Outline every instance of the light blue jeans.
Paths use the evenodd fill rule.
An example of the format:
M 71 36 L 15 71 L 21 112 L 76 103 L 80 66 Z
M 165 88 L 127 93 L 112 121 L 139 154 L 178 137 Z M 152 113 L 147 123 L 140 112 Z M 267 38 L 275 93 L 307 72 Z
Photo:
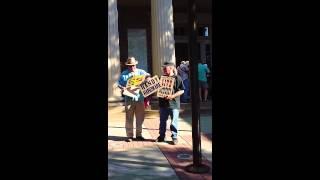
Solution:
M 161 138 L 165 138 L 165 135 L 167 122 L 169 115 L 171 118 L 171 122 L 170 129 L 172 134 L 171 137 L 173 138 L 177 138 L 178 132 L 178 125 L 179 113 L 179 109 L 161 108 L 160 106 L 160 126 L 159 133 Z

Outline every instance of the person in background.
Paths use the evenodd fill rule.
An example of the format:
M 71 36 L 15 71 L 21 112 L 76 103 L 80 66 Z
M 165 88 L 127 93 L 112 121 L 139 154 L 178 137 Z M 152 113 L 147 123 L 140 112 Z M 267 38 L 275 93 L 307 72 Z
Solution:
M 207 74 L 211 72 L 203 60 L 201 64 L 199 61 L 198 66 L 198 73 L 199 89 L 199 93 L 200 101 L 207 102 L 208 92 L 208 83 Z M 202 97 L 202 92 L 204 92 L 203 96 Z
M 183 84 L 185 88 L 183 95 L 181 97 L 181 103 L 188 103 L 190 99 L 189 92 L 190 92 L 190 88 L 189 73 L 189 61 L 181 61 L 181 63 L 177 68 L 178 74 L 181 78 L 183 82 Z

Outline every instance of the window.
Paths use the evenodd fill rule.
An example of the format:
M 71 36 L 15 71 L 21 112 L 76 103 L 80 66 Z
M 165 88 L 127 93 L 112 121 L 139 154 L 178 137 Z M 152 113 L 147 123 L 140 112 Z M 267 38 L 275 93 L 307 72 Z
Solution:
M 198 30 L 198 35 L 202 37 L 208 37 L 209 35 L 209 27 L 205 26 L 203 27 L 199 27 Z

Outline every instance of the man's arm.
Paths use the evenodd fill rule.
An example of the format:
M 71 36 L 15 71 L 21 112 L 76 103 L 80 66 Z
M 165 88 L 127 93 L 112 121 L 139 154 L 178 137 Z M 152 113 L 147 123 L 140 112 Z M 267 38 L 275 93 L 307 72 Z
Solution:
M 188 72 L 189 70 L 189 66 L 185 65 L 184 68 L 185 66 L 185 72 Z
M 145 78 L 150 77 L 152 76 L 148 73 L 147 72 L 145 76 L 147 77 Z
M 140 70 L 143 72 L 140 74 L 145 76 L 145 80 L 149 80 L 151 77 L 151 75 L 144 70 Z
M 145 71 L 144 72 L 145 78 L 151 77 L 151 75 Z
M 184 90 L 180 90 L 178 91 L 172 95 L 170 95 L 164 98 L 170 100 L 182 95 L 184 92 Z
M 207 73 L 210 73 L 210 70 L 207 66 L 206 69 Z
M 121 74 L 119 79 L 118 82 L 118 88 L 121 88 L 119 89 L 124 90 L 126 85 L 126 84 L 123 78 L 123 75 Z
M 121 90 L 125 89 L 125 87 L 119 84 L 118 83 L 118 88 L 122 89 Z
M 181 80 L 180 76 L 178 76 L 176 82 L 177 84 L 178 82 L 178 91 L 172 95 L 166 97 L 166 99 L 170 100 L 182 95 L 184 92 L 184 86 L 182 82 L 182 78 Z

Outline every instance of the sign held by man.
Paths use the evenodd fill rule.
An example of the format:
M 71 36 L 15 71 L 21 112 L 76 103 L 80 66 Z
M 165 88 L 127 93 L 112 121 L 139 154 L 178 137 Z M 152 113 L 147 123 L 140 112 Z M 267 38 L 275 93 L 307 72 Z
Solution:
M 169 95 L 172 95 L 173 91 L 174 81 L 175 83 L 175 78 L 166 76 L 161 76 L 160 81 L 161 89 L 158 90 L 157 97 L 159 97 L 163 98 Z
M 139 85 L 141 91 L 144 97 L 150 96 L 152 94 L 156 92 L 161 88 L 160 81 L 158 77 L 159 76 L 155 76 L 153 77 L 148 80 L 144 82 Z
M 136 87 L 140 85 L 145 79 L 145 76 L 143 75 L 136 75 L 134 76 L 129 79 L 128 80 L 126 85 L 127 89 L 129 87 Z

